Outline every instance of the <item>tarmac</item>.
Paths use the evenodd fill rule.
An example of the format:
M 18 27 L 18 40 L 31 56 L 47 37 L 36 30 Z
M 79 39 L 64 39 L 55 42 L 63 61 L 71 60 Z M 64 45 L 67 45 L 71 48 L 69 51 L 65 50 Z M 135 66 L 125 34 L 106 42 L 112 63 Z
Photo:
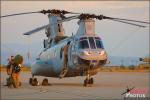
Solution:
M 42 85 L 36 86 L 30 86 L 29 83 L 29 79 L 31 76 L 30 72 L 22 72 L 20 77 L 21 83 L 22 81 L 22 86 L 16 89 L 17 88 L 8 88 L 6 85 L 5 87 L 7 75 L 6 72 L 1 72 L 1 100 L 29 100 L 33 99 L 38 100 L 54 100 L 59 99 L 66 100 L 66 99 L 73 100 L 71 99 L 78 100 L 76 99 L 81 100 L 79 99 L 85 100 L 89 99 L 102 100 L 117 100 L 124 99 L 125 95 L 120 95 L 127 90 L 127 86 L 131 88 L 133 87 L 136 89 L 149 89 L 149 80 L 150 74 L 147 72 L 100 72 L 96 75 L 92 77 L 94 77 L 94 82 L 93 86 L 89 87 L 84 87 L 83 84 L 85 77 L 77 77 L 58 79 L 60 78 L 54 78 L 48 77 L 49 83 L 52 85 L 46 86 L 40 86 Z M 44 78 L 44 77 L 39 76 L 38 78 L 37 76 L 38 81 L 41 83 Z M 149 90 L 146 94 L 145 92 L 146 97 L 149 97 L 149 93 L 150 91 Z

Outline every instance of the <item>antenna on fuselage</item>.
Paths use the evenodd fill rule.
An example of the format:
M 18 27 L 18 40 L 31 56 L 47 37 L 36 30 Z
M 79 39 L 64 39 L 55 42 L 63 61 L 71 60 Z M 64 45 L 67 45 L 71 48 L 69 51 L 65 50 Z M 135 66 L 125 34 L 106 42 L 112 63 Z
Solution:
M 30 36 L 31 35 L 27 36 L 27 47 L 28 45 L 27 53 L 27 57 L 29 65 L 30 67 L 31 65 L 31 54 L 30 50 L 31 50 L 30 46 L 31 42 L 30 40 Z

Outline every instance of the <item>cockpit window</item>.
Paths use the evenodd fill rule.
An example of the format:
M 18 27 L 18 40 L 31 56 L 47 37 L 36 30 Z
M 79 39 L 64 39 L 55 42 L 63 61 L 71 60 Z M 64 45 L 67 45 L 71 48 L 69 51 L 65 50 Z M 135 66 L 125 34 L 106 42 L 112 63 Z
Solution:
M 100 37 L 95 37 L 95 39 L 99 39 L 100 41 Z
M 95 49 L 96 48 L 94 39 L 92 38 L 94 37 L 89 37 L 89 41 L 91 49 Z
M 96 39 L 96 44 L 97 48 L 103 48 L 103 45 L 101 41 Z
M 80 40 L 88 39 L 87 38 L 87 37 L 81 37 Z
M 79 43 L 79 48 L 84 49 L 85 49 L 89 48 L 88 41 L 86 40 L 81 40 Z
M 100 37 L 83 37 L 79 39 L 80 43 L 79 41 L 79 48 L 84 49 L 90 49 L 88 48 L 94 49 L 99 48 L 97 49 L 102 48 L 103 49 L 104 48 L 101 40 Z

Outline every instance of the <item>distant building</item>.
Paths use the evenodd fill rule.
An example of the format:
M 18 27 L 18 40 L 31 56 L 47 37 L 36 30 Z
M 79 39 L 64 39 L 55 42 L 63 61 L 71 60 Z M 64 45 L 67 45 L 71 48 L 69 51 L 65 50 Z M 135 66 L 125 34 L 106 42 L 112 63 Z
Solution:
M 150 68 L 150 58 L 140 58 L 139 60 L 143 62 L 138 65 L 140 69 L 141 68 Z

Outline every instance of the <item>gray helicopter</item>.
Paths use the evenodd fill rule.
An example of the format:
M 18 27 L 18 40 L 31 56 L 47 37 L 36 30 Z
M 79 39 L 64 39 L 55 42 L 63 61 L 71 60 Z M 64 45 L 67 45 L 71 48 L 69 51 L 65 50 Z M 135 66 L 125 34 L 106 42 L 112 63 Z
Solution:
M 119 22 L 136 26 L 141 27 L 147 27 L 141 24 L 150 24 L 149 22 L 145 22 L 141 21 L 127 19 L 108 17 L 107 16 L 84 13 L 78 13 L 70 12 L 63 10 L 59 10 L 53 9 L 51 10 L 45 10 L 34 12 L 21 13 L 2 16 L 1 17 L 1 18 L 6 17 L 19 15 L 28 14 L 39 13 L 48 14 L 49 24 L 47 25 L 42 26 L 28 32 L 24 33 L 24 35 L 30 35 L 39 31 L 45 29 L 45 33 L 47 37 L 47 39 L 45 39 L 43 43 L 44 47 L 43 51 L 39 54 L 39 56 L 36 60 L 31 66 L 31 68 L 32 78 L 29 79 L 29 83 L 33 86 L 37 86 L 39 83 L 36 77 L 34 76 L 40 76 L 51 77 L 60 78 L 82 76 L 86 76 L 86 78 L 83 85 L 86 86 L 92 85 L 94 82 L 94 80 L 92 76 L 97 74 L 99 72 L 99 68 L 109 62 L 108 59 L 106 51 L 103 45 L 102 39 L 96 34 L 95 29 L 95 20 L 93 19 L 101 20 L 106 19 Z M 63 22 L 69 21 L 75 19 L 79 19 L 78 23 L 79 27 L 76 34 L 69 37 L 65 35 L 64 29 L 63 26 Z M 42 85 L 48 85 L 48 79 L 44 78 L 46 79 L 43 79 Z M 74 15 L 69 17 L 63 16 L 66 14 L 76 14 Z

